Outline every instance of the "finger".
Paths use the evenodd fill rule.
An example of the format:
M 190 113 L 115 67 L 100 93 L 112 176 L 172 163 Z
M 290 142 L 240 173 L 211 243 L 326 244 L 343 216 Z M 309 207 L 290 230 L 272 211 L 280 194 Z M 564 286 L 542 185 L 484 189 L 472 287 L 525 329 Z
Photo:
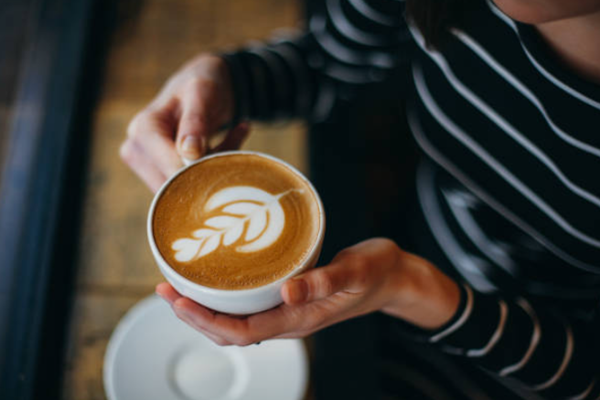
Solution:
M 155 291 L 158 295 L 172 305 L 178 299 L 184 297 L 176 291 L 170 284 L 166 282 L 162 282 L 156 286 Z
M 142 180 L 153 192 L 158 191 L 167 178 L 148 158 L 137 144 L 130 140 L 126 140 L 120 148 L 120 154 L 121 158 Z
M 219 152 L 231 150 L 236 150 L 240 148 L 249 135 L 250 127 L 248 123 L 240 123 L 230 130 L 225 137 L 221 143 L 212 150 L 212 152 Z
M 281 292 L 284 302 L 289 305 L 296 305 L 321 299 L 328 297 L 349 287 L 354 277 L 352 276 L 354 271 L 344 263 L 336 263 L 324 267 L 318 268 L 291 279 L 284 284 Z
M 183 163 L 176 151 L 174 143 L 171 139 L 152 131 L 147 137 L 144 146 L 144 150 L 165 176 L 170 177 L 182 167 Z
M 223 338 L 208 332 L 207 331 L 196 328 L 201 334 L 205 336 L 213 342 L 219 346 L 229 346 L 234 344 Z
M 222 346 L 231 345 L 232 343 L 222 337 L 212 333 L 198 326 L 188 314 L 182 311 L 180 307 L 173 306 L 173 310 L 179 319 L 181 320 L 191 327 L 205 336 L 217 345 Z
M 178 309 L 191 326 L 199 330 L 207 332 L 232 344 L 243 346 L 274 338 L 294 338 L 303 337 L 325 327 L 353 316 L 343 311 L 344 307 L 343 300 L 332 296 L 322 301 L 309 303 L 299 306 L 290 306 L 283 304 L 273 309 L 246 317 L 233 317 L 212 311 L 188 299 L 184 298 L 176 301 L 173 307 Z
M 184 297 L 176 291 L 168 282 L 162 282 L 156 286 L 156 293 L 162 298 L 166 301 L 173 306 L 174 302 Z M 192 322 L 187 316 L 178 314 L 178 307 L 173 307 L 174 311 L 178 317 L 191 326 L 207 337 L 212 341 L 221 346 L 230 344 L 229 342 L 203 329 L 201 329 L 197 326 L 191 323 Z
M 184 109 L 178 126 L 177 135 L 177 147 L 179 155 L 189 160 L 195 160 L 201 157 L 206 153 L 207 141 L 210 131 L 210 127 L 208 126 L 207 119 L 203 113 L 199 111 L 198 107 L 193 108 L 193 103 L 187 105 Z
M 293 306 L 283 304 L 273 309 L 261 313 L 255 314 L 247 318 L 246 324 L 248 329 L 245 340 L 252 343 L 268 339 L 283 338 L 295 338 L 304 337 L 316 331 L 343 320 L 347 319 L 353 315 L 346 309 L 346 300 L 341 296 L 333 295 L 324 300 Z
M 188 299 L 184 298 L 176 301 L 173 306 L 189 320 L 192 326 L 210 333 L 234 344 L 243 346 L 265 340 L 296 330 L 296 326 L 302 325 L 305 317 L 301 312 L 293 312 L 288 308 L 278 307 L 274 309 L 247 317 L 241 318 L 228 316 L 224 314 L 212 312 L 204 307 Z
M 221 313 L 217 313 L 185 297 L 175 301 L 173 306 L 178 315 L 184 316 L 186 320 L 189 320 L 191 325 L 200 330 L 206 331 L 217 336 L 232 339 L 232 333 L 246 331 L 245 319 L 231 317 Z
M 161 110 L 159 111 L 149 111 L 139 114 L 130 125 L 128 132 L 129 137 L 140 146 L 147 157 L 163 175 L 169 177 L 182 167 L 183 164 L 175 148 L 174 137 L 175 131 L 172 119 L 168 116 L 164 115 L 165 111 Z

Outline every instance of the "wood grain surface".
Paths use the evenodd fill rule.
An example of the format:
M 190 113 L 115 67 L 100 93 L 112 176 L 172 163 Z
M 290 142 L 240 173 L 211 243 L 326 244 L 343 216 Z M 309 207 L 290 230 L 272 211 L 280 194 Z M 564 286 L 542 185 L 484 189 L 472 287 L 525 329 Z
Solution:
M 152 194 L 120 160 L 118 153 L 128 122 L 158 91 L 163 83 L 184 61 L 201 52 L 236 47 L 254 40 L 267 38 L 275 29 L 297 26 L 301 11 L 299 2 L 294 0 L 156 0 L 130 1 L 118 2 L 118 23 L 112 35 L 99 99 L 94 112 L 91 132 L 81 132 L 92 135 L 89 168 L 86 176 L 83 224 L 78 254 L 78 273 L 63 388 L 64 398 L 70 400 L 88 400 L 105 399 L 102 377 L 103 357 L 110 335 L 121 317 L 139 300 L 151 294 L 162 277 L 152 258 L 146 239 L 145 223 Z M 274 126 L 253 125 L 253 133 L 244 148 L 266 152 L 282 158 L 306 172 L 305 126 L 298 121 Z

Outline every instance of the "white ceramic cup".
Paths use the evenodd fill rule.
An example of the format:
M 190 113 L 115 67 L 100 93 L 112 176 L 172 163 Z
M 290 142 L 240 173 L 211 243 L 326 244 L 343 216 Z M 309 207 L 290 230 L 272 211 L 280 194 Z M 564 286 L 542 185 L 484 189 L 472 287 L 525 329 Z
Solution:
M 269 155 L 252 151 L 228 151 L 204 157 L 184 167 L 167 180 L 156 194 L 150 208 L 147 223 L 147 234 L 152 253 L 162 273 L 169 283 L 181 294 L 213 310 L 225 313 L 242 315 L 260 312 L 274 307 L 282 302 L 280 291 L 284 282 L 294 276 L 315 266 L 321 251 L 325 228 L 325 218 L 323 206 L 318 194 L 313 186 L 296 168 L 281 160 Z M 275 281 L 256 288 L 240 290 L 226 290 L 206 287 L 189 280 L 176 272 L 165 260 L 160 253 L 155 241 L 153 231 L 153 218 L 156 205 L 165 190 L 174 179 L 192 166 L 214 158 L 230 155 L 253 155 L 262 157 L 284 166 L 303 180 L 313 193 L 317 202 L 320 221 L 317 237 L 309 253 L 295 269 L 285 276 Z

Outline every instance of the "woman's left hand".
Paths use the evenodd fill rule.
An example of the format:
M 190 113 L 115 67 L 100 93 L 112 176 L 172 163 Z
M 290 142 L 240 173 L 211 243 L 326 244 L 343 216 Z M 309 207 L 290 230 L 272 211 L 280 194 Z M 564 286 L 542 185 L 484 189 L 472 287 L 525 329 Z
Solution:
M 156 292 L 170 303 L 178 317 L 219 345 L 238 345 L 243 346 L 273 338 L 300 338 L 338 322 L 375 311 L 382 311 L 425 329 L 434 329 L 444 324 L 455 314 L 461 296 L 457 284 L 424 259 L 403 251 L 392 241 L 378 238 L 365 241 L 341 251 L 329 265 L 311 270 L 288 281 L 282 287 L 283 304 L 271 310 L 243 317 L 235 317 L 212 311 L 180 295 L 167 283 L 158 284 Z

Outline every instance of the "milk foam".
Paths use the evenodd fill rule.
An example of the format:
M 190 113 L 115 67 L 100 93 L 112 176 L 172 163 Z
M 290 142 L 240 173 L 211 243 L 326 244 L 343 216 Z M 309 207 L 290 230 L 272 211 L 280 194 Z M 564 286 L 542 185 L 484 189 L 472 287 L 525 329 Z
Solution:
M 249 186 L 234 186 L 220 190 L 209 198 L 204 207 L 204 212 L 213 215 L 205 220 L 202 227 L 192 233 L 193 238 L 181 238 L 173 242 L 171 248 L 176 251 L 175 259 L 180 262 L 189 262 L 203 257 L 213 252 L 222 246 L 229 246 L 235 243 L 239 243 L 235 250 L 241 253 L 248 253 L 260 251 L 270 246 L 279 238 L 285 227 L 285 213 L 279 201 L 283 197 L 293 191 L 303 192 L 303 189 L 293 189 L 274 195 L 255 187 Z

